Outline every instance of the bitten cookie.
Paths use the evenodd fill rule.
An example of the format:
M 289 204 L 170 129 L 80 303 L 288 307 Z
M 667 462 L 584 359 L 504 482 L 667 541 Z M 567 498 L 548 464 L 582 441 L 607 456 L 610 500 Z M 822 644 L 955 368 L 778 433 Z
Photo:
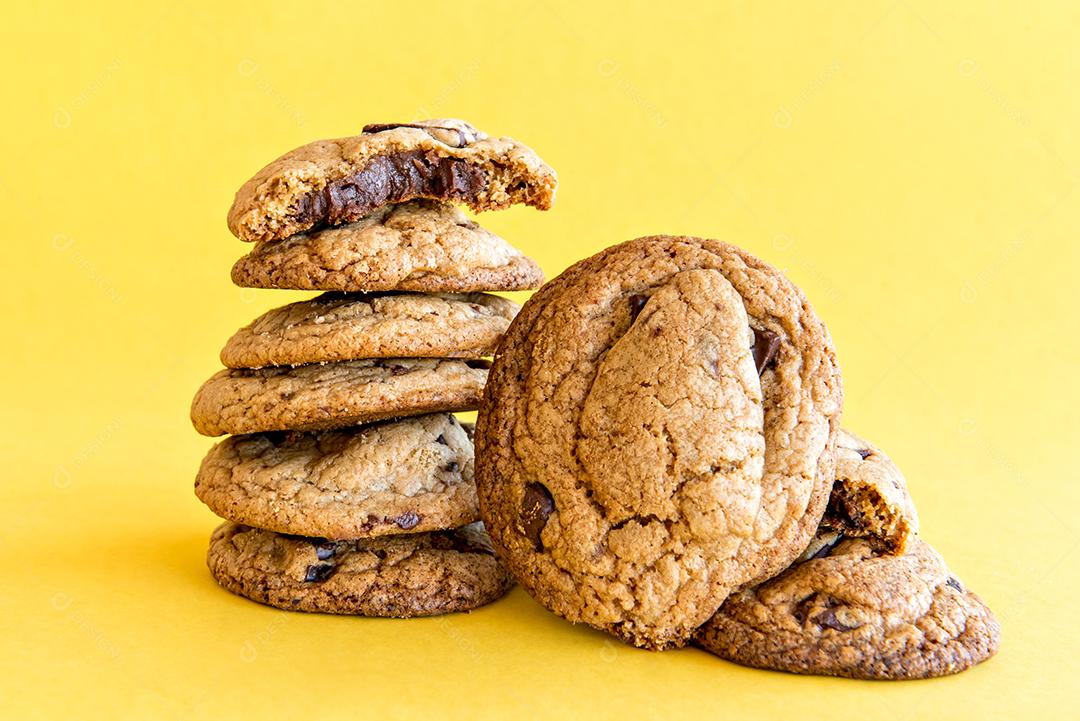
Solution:
M 908 492 L 904 476 L 892 461 L 880 450 L 852 433 L 842 429 L 837 437 L 835 482 L 822 524 L 826 528 L 839 531 L 849 537 L 865 537 L 880 550 L 894 554 L 902 554 L 908 542 L 918 531 L 919 523 L 915 506 Z
M 479 358 L 491 355 L 519 307 L 508 299 L 480 293 L 464 295 L 436 295 L 399 293 L 378 295 L 327 293 L 312 300 L 297 302 L 269 311 L 232 335 L 221 352 L 222 364 L 232 368 L 257 368 L 274 365 L 293 365 L 369 358 L 416 357 Z
M 914 537 L 903 555 L 880 555 L 866 539 L 845 539 L 834 532 L 821 538 L 810 555 L 779 576 L 759 586 L 733 594 L 714 617 L 697 632 L 694 642 L 716 655 L 747 666 L 799 673 L 870 679 L 917 679 L 957 673 L 993 656 L 999 645 L 999 624 L 988 607 L 949 572 L 941 556 L 922 540 Z
M 453 530 L 337 542 L 279 534 L 226 522 L 213 532 L 207 558 L 208 567 L 219 584 L 232 593 L 285 610 L 405 618 L 472 610 L 502 597 L 512 585 L 512 579 L 498 563 L 480 523 Z
M 450 414 L 433 414 L 391 422 L 324 432 L 278 432 L 233 436 L 215 445 L 203 461 L 194 485 L 196 494 L 215 514 L 232 521 L 283 533 L 339 539 L 347 539 L 454 528 L 478 520 L 473 474 L 473 447 L 465 429 Z
M 523 290 L 538 287 L 545 279 L 537 264 L 497 235 L 480 227 L 453 206 L 424 199 L 381 208 L 353 223 L 257 244 L 252 251 L 235 262 L 230 276 L 235 284 L 246 287 L 369 292 L 376 291 L 466 292 Z
M 461 120 L 449 119 L 403 124 L 367 125 L 359 136 L 317 141 L 297 148 L 267 165 L 240 188 L 227 217 L 230 230 L 243 241 L 279 240 L 307 230 L 353 222 L 383 206 L 419 198 L 467 204 L 475 211 L 499 209 L 519 203 L 545 210 L 551 206 L 557 183 L 555 172 L 528 147 L 510 138 L 491 138 Z
M 696 238 L 655 236 L 622 243 L 577 264 L 532 296 L 510 327 L 494 362 L 477 423 L 477 482 L 482 516 L 501 557 L 528 592 L 549 609 L 573 622 L 585 622 L 642 647 L 663 648 L 683 644 L 735 588 L 773 576 L 792 562 L 814 537 L 833 483 L 833 453 L 842 400 L 841 378 L 828 332 L 799 289 L 776 270 L 730 244 Z
M 335 363 L 255 369 L 224 369 L 208 379 L 196 393 L 191 410 L 191 421 L 199 433 L 210 436 L 284 430 L 318 430 L 338 428 L 390 418 L 437 412 L 471 410 L 478 405 L 488 370 L 488 362 L 479 360 L 417 359 L 400 358 L 345 361 Z

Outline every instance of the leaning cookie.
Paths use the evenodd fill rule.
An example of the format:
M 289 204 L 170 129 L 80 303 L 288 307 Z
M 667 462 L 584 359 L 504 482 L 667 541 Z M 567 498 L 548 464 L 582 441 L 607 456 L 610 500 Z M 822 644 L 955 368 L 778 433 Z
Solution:
M 833 454 L 842 400 L 841 379 L 829 333 L 800 290 L 778 271 L 734 246 L 701 238 L 657 236 L 623 242 L 575 265 L 531 297 L 510 327 L 496 356 L 477 421 L 477 484 L 482 516 L 500 556 L 528 592 L 545 607 L 573 622 L 584 622 L 645 648 L 683 645 L 735 589 L 773 576 L 797 558 L 816 532 L 833 484 Z
M 251 252 L 237 260 L 230 273 L 234 284 L 245 287 L 368 292 L 373 291 L 414 291 L 440 293 L 523 290 L 538 287 L 545 279 L 538 265 L 507 242 L 467 218 L 457 207 L 433 201 L 420 200 L 382 207 L 350 224 L 258 243 Z
M 908 492 L 903 474 L 884 452 L 854 434 L 842 429 L 837 436 L 835 481 L 822 523 L 823 527 L 841 532 L 847 537 L 864 537 L 880 549 L 893 554 L 902 554 L 909 540 L 918 532 L 919 522 L 915 506 Z
M 229 368 L 257 368 L 275 365 L 294 365 L 368 358 L 413 357 L 479 358 L 491 355 L 518 309 L 517 304 L 507 299 L 480 293 L 464 295 L 435 295 L 406 293 L 364 294 L 327 293 L 311 300 L 293 303 L 267 312 L 234 334 L 221 351 L 221 361 Z
M 866 539 L 844 539 L 833 531 L 818 537 L 806 556 L 781 575 L 757 587 L 735 593 L 696 634 L 694 643 L 719 656 L 746 666 L 799 673 L 870 679 L 918 679 L 957 673 L 993 656 L 999 645 L 999 624 L 989 608 L 949 572 L 941 556 L 920 538 L 913 539 L 904 555 L 880 555 Z
M 466 204 L 476 211 L 499 209 L 520 203 L 546 210 L 551 206 L 557 183 L 555 173 L 529 147 L 509 138 L 491 138 L 461 120 L 449 119 L 403 124 L 367 125 L 359 136 L 318 141 L 299 147 L 267 165 L 239 189 L 228 217 L 228 226 L 237 237 L 246 241 L 275 240 L 312 229 L 353 222 L 384 205 L 420 198 Z
M 443 413 L 338 430 L 317 432 L 275 432 L 232 436 L 217 444 L 203 461 L 195 483 L 195 494 L 221 518 L 282 533 L 338 539 L 347 539 L 454 528 L 479 519 L 473 477 L 473 447 L 466 431 L 452 415 Z
M 399 358 L 345 361 L 334 363 L 252 369 L 224 369 L 208 379 L 196 393 L 191 408 L 191 421 L 200 434 L 211 436 L 285 430 L 320 430 L 344 427 L 381 420 L 437 412 L 472 410 L 478 405 L 488 370 L 488 362 L 480 360 L 420 359 Z
M 338 542 L 284 535 L 227 522 L 213 532 L 206 562 L 215 580 L 228 591 L 255 601 L 287 610 L 399 618 L 425 616 L 472 610 L 502 597 L 514 582 L 497 561 L 482 527 L 478 523 L 454 530 Z

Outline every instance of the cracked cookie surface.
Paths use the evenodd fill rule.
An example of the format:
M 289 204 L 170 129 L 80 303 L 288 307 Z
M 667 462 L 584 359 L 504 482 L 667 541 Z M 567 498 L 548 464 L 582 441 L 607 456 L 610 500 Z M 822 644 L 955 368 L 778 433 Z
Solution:
M 453 530 L 348 541 L 333 541 L 284 535 L 227 522 L 213 531 L 206 562 L 215 580 L 228 591 L 255 601 L 287 610 L 399 618 L 434 615 L 475 609 L 502 597 L 514 582 L 494 557 L 488 538 L 479 523 Z
M 905 478 L 898 468 L 885 453 L 867 441 L 842 428 L 837 437 L 835 481 L 822 523 L 824 527 L 841 532 L 850 537 L 864 537 L 880 549 L 892 554 L 903 554 L 909 540 L 918 532 L 919 524 L 916 508 L 908 492 Z
M 316 298 L 272 309 L 235 333 L 221 351 L 222 364 L 231 368 L 254 368 L 371 358 L 414 357 L 480 358 L 491 355 L 518 309 L 517 304 L 507 299 L 480 293 L 462 295 L 326 293 Z
M 523 203 L 546 211 L 552 204 L 557 183 L 556 174 L 530 148 L 510 138 L 492 138 L 459 119 L 444 119 L 405 124 L 368 125 L 360 135 L 312 142 L 287 153 L 263 168 L 239 189 L 228 215 L 228 228 L 243 241 L 278 240 L 307 230 L 353 222 L 387 204 L 421 198 L 467 204 L 475 211 L 499 209 Z
M 203 461 L 195 482 L 195 493 L 215 514 L 232 521 L 282 533 L 338 539 L 347 539 L 455 528 L 479 519 L 473 477 L 473 446 L 465 428 L 450 414 L 432 414 L 391 422 L 320 432 L 287 431 L 232 436 L 214 446 Z
M 818 546 L 787 571 L 761 585 L 732 595 L 715 616 L 695 635 L 695 643 L 721 657 L 748 666 L 799 673 L 870 679 L 917 679 L 957 673 L 992 656 L 998 648 L 1000 628 L 990 609 L 949 571 L 940 555 L 923 540 L 913 537 L 904 555 L 882 555 L 865 539 L 845 539 L 833 531 L 814 540 Z
M 191 410 L 191 421 L 199 433 L 210 436 L 284 430 L 321 430 L 339 428 L 391 418 L 433 413 L 472 410 L 478 405 L 488 370 L 487 361 L 399 358 L 345 361 L 333 363 L 251 369 L 223 369 L 207 380 L 195 395 Z
M 437 293 L 523 290 L 538 287 L 545 278 L 536 263 L 498 236 L 475 223 L 454 206 L 427 200 L 420 200 L 382 207 L 350 224 L 256 244 L 251 252 L 237 260 L 230 273 L 234 283 L 244 287 L 365 292 L 378 291 L 415 291 Z
M 477 483 L 482 515 L 501 557 L 521 583 L 541 604 L 572 622 L 585 622 L 641 647 L 658 648 L 682 645 L 736 587 L 772 576 L 792 562 L 814 536 L 833 483 L 832 454 L 842 401 L 841 381 L 829 334 L 800 291 L 776 270 L 731 245 L 705 239 L 656 236 L 623 243 L 575 265 L 530 298 L 508 331 L 494 362 L 477 423 Z

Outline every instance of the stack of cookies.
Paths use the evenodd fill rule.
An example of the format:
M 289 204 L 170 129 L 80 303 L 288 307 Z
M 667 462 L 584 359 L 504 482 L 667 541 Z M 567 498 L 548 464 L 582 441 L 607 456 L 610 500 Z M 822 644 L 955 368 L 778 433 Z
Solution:
M 315 142 L 292 151 L 266 166 L 239 190 L 229 216 L 229 227 L 241 240 L 255 242 L 253 250 L 234 265 L 231 278 L 240 286 L 325 291 L 324 295 L 271 310 L 237 332 L 221 351 L 224 368 L 203 384 L 192 403 L 191 420 L 200 434 L 230 436 L 213 447 L 202 463 L 195 484 L 196 495 L 226 521 L 214 531 L 207 559 L 211 572 L 225 589 L 260 602 L 291 610 L 401 617 L 469 610 L 501 597 L 513 582 L 497 561 L 478 518 L 471 426 L 458 421 L 453 412 L 477 409 L 494 349 L 518 309 L 515 303 L 486 292 L 531 289 L 544 282 L 538 266 L 502 239 L 466 218 L 456 202 L 481 212 L 521 203 L 545 210 L 553 203 L 556 175 L 531 149 L 509 138 L 490 138 L 459 119 L 366 127 L 360 136 Z
M 990 657 L 997 649 L 999 628 L 991 611 L 949 571 L 941 557 L 918 536 L 918 520 L 901 473 L 882 451 L 840 427 L 843 398 L 840 369 L 828 330 L 800 290 L 780 272 L 735 246 L 696 237 L 652 236 L 616 245 L 571 267 L 529 299 L 505 335 L 491 370 L 476 428 L 477 478 L 481 514 L 501 559 L 526 590 L 550 610 L 571 621 L 586 623 L 642 648 L 663 649 L 694 643 L 726 659 L 761 668 L 862 678 L 918 678 L 955 673 Z

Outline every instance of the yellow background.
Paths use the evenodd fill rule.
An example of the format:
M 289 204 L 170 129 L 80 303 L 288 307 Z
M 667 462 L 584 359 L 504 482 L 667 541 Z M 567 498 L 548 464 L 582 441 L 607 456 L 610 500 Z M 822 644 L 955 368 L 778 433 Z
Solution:
M 1078 4 L 1017 2 L 1008 8 L 918 0 L 780 4 L 530 3 L 267 3 L 232 4 L 19 3 L 5 9 L 2 171 L 4 271 L 2 344 L 4 497 L 0 512 L 0 707 L 5 717 L 210 718 L 615 717 L 853 718 L 860 715 L 1043 718 L 1076 714 L 1078 491 L 1078 247 L 1080 143 Z M 558 201 L 549 214 L 522 208 L 486 215 L 483 222 L 539 260 L 551 278 L 575 260 L 621 240 L 655 232 L 703 234 L 733 241 L 788 271 L 830 325 L 846 375 L 846 425 L 877 441 L 902 465 L 921 512 L 924 534 L 997 612 L 1003 625 L 1003 649 L 995 660 L 957 677 L 918 683 L 876 684 L 749 671 L 691 649 L 652 655 L 555 619 L 520 591 L 474 614 L 405 622 L 286 614 L 236 598 L 215 587 L 202 562 L 213 518 L 192 496 L 193 472 L 210 443 L 189 428 L 187 403 L 230 333 L 262 311 L 300 294 L 236 289 L 228 281 L 229 264 L 247 249 L 224 226 L 234 189 L 273 156 L 311 139 L 356 133 L 364 123 L 457 115 L 533 145 L 560 173 Z

